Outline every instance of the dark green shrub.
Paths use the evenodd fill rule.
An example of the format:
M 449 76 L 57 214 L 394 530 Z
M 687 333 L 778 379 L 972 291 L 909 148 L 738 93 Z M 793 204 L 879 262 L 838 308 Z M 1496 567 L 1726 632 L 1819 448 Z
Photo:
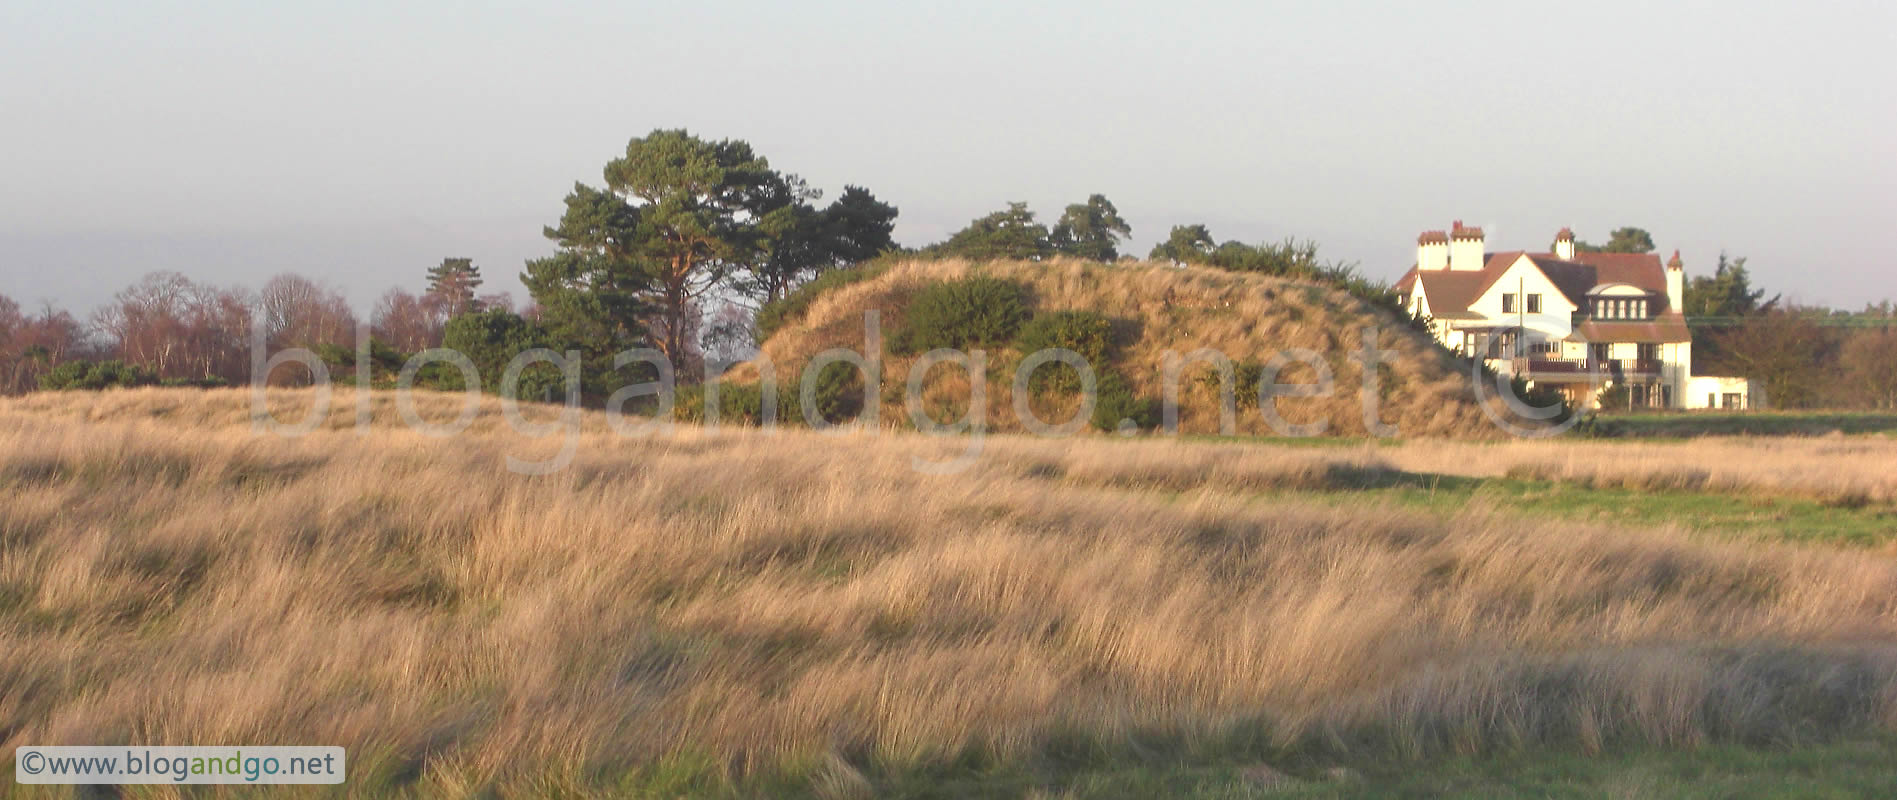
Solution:
M 40 388 L 46 390 L 102 390 L 108 388 L 123 388 L 156 385 L 158 381 L 156 375 L 140 367 L 117 360 L 98 362 L 76 360 L 61 364 L 39 378 Z
M 765 394 L 760 384 L 721 383 L 718 392 L 719 425 L 761 426 L 765 420 L 764 405 Z M 706 420 L 706 393 L 704 384 L 679 387 L 675 396 L 674 418 L 683 422 L 702 423 Z M 781 392 L 773 411 L 775 421 L 784 422 L 802 420 L 796 409 L 796 395 L 785 398 Z
M 400 353 L 382 339 L 372 338 L 370 342 L 369 361 L 371 385 L 379 387 L 389 387 L 393 385 L 407 361 L 409 354 Z M 357 359 L 359 354 L 356 347 L 325 343 L 317 346 L 315 352 L 328 368 L 332 381 L 339 385 L 357 385 Z
M 1233 391 L 1235 408 L 1241 410 L 1256 408 L 1259 400 L 1259 387 L 1265 366 L 1256 361 L 1247 360 L 1233 364 Z M 1223 402 L 1219 397 L 1223 382 L 1222 371 L 1209 365 L 1199 376 L 1197 382 L 1213 399 Z
M 831 362 L 821 369 L 816 379 L 813 398 L 817 417 L 830 424 L 841 424 L 856 418 L 863 412 L 865 400 L 862 371 L 854 364 L 846 362 Z M 805 419 L 800 408 L 797 419 Z M 797 398 L 801 401 L 801 387 Z
M 223 388 L 229 386 L 229 381 L 220 376 L 207 376 L 195 378 L 167 378 L 160 381 L 159 385 L 164 387 L 183 388 Z
M 818 418 L 830 424 L 845 424 L 863 413 L 865 396 L 862 372 L 855 365 L 845 362 L 831 362 L 818 372 L 813 388 L 813 407 Z M 766 395 L 761 384 L 745 383 L 720 383 L 718 395 L 719 424 L 758 426 L 765 421 L 764 407 Z M 801 381 L 789 381 L 778 388 L 773 419 L 780 424 L 798 425 L 807 423 L 801 404 Z M 674 419 L 682 422 L 701 423 L 706 421 L 706 393 L 703 385 L 679 387 L 675 396 Z
M 498 394 L 505 388 L 502 384 L 506 367 L 518 354 L 538 348 L 560 349 L 551 346 L 548 334 L 536 323 L 503 308 L 459 315 L 445 325 L 443 347 L 461 353 L 475 366 L 484 392 Z M 561 401 L 565 396 L 566 386 L 565 377 L 554 363 L 539 361 L 522 370 L 515 390 L 517 399 Z M 452 391 L 464 389 L 465 376 L 452 364 L 436 363 L 418 372 L 418 381 L 435 381 L 441 388 Z M 588 371 L 582 367 L 583 380 Z
M 758 342 L 763 342 L 786 324 L 802 319 L 810 306 L 816 299 L 826 293 L 842 287 L 872 279 L 885 273 L 895 262 L 890 260 L 868 262 L 857 266 L 829 270 L 791 291 L 781 298 L 764 304 L 757 312 L 755 320 Z
M 1130 420 L 1138 429 L 1151 429 L 1159 424 L 1161 412 L 1160 403 L 1150 398 L 1143 398 L 1136 395 L 1127 381 L 1117 373 L 1104 372 L 1099 375 L 1096 387 L 1096 400 L 1091 420 L 1094 428 L 1108 432 L 1119 431 L 1122 420 Z
M 1002 345 L 1011 341 L 1029 316 L 1029 299 L 1026 287 L 1018 283 L 992 277 L 974 277 L 930 285 L 918 291 L 911 299 L 903 326 L 889 338 L 891 352 L 902 354 L 920 353 L 939 348 L 970 348 Z
M 1630 407 L 1630 399 L 1631 387 L 1624 385 L 1610 385 L 1600 390 L 1596 395 L 1597 409 L 1602 412 L 1623 411 Z
M 1080 354 L 1097 373 L 1106 368 L 1113 354 L 1113 334 L 1111 321 L 1096 312 L 1086 311 L 1061 311 L 1036 315 L 1021 330 L 1017 345 L 1022 353 L 1028 355 L 1048 349 L 1065 349 Z M 1076 370 L 1062 362 L 1051 362 L 1038 367 L 1030 377 L 1030 386 L 1037 391 L 1051 389 L 1057 391 L 1071 392 L 1080 390 L 1080 377 Z
M 1536 385 L 1530 388 L 1527 381 L 1519 377 L 1511 378 L 1511 389 L 1515 397 L 1530 408 L 1540 408 L 1559 407 L 1560 411 L 1546 421 L 1556 424 L 1566 422 L 1572 417 L 1574 410 L 1569 404 L 1566 395 L 1557 389 L 1546 385 Z

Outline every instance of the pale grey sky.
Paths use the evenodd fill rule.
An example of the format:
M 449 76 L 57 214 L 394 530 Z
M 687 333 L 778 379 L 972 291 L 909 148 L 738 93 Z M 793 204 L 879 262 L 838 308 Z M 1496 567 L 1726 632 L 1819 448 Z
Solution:
M 1221 239 L 1317 238 L 1329 254 L 1391 279 L 1411 263 L 1415 233 L 1460 219 L 1489 228 L 1492 249 L 1542 248 L 1563 224 L 1596 241 L 1625 223 L 1649 228 L 1665 251 L 1682 248 L 1690 271 L 1708 269 L 1721 248 L 1749 257 L 1759 280 L 1804 301 L 1848 305 L 1897 294 L 1891 239 L 1897 218 L 1897 11 L 1888 3 L 1439 2 L 1392 10 L 1386 3 L 1095 2 L 697 3 L 330 2 L 283 9 L 253 2 L 77 2 L 0 5 L 0 292 L 29 305 L 48 299 L 82 314 L 151 269 L 252 286 L 289 269 L 339 284 L 362 310 L 391 285 L 419 289 L 424 270 L 445 255 L 469 255 L 518 299 L 520 262 L 549 250 L 540 234 L 575 179 L 592 183 L 629 138 L 662 126 L 748 140 L 775 164 L 834 194 L 848 181 L 900 206 L 899 241 L 922 245 L 1011 200 L 1027 200 L 1046 219 L 1092 192 L 1106 193 L 1135 227 L 1131 251 L 1141 255 L 1174 224 L 1205 221 Z

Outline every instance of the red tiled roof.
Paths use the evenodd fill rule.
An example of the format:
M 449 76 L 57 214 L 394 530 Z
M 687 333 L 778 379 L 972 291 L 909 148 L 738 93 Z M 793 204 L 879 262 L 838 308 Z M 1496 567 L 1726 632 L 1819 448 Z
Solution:
M 1605 342 L 1671 343 L 1691 341 L 1691 337 L 1682 313 L 1668 313 L 1649 321 L 1586 320 L 1567 337 L 1572 341 Z
M 1652 293 L 1656 315 L 1674 310 L 1666 307 L 1666 278 L 1658 256 L 1651 254 L 1577 253 L 1572 261 L 1563 261 L 1548 253 L 1525 253 L 1521 250 L 1489 253 L 1481 270 L 1433 270 L 1420 273 L 1413 267 L 1396 285 L 1398 291 L 1410 292 L 1419 276 L 1433 312 L 1462 311 L 1479 298 L 1522 256 L 1526 254 L 1572 304 L 1585 309 L 1587 293 L 1599 285 L 1625 283 Z
M 1420 278 L 1433 315 L 1465 310 L 1523 253 L 1517 251 L 1488 254 L 1482 270 L 1433 270 L 1420 272 L 1414 267 L 1394 285 L 1398 292 L 1410 292 Z
M 1664 295 L 1667 290 L 1666 278 L 1659 256 L 1655 254 L 1607 253 L 1576 253 L 1573 261 L 1595 268 L 1597 272 L 1597 284 L 1624 283 Z
M 1446 243 L 1448 240 L 1447 234 L 1442 231 L 1427 231 L 1418 236 L 1418 244 L 1441 243 Z

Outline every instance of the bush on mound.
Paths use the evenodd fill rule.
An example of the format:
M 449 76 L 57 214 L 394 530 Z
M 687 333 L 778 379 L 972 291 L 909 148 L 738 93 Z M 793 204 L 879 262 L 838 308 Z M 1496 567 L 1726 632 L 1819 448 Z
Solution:
M 1018 350 L 1027 355 L 1046 350 L 1063 349 L 1077 353 L 1097 372 L 1106 368 L 1113 354 L 1113 334 L 1111 320 L 1094 311 L 1056 311 L 1037 315 L 1021 329 Z M 1030 386 L 1036 390 L 1075 391 L 1081 387 L 1077 370 L 1054 361 L 1036 370 L 1030 378 Z
M 1092 425 L 1097 429 L 1109 433 L 1119 431 L 1123 423 L 1129 423 L 1138 429 L 1147 430 L 1159 426 L 1162 408 L 1159 402 L 1149 397 L 1142 397 L 1136 394 L 1129 382 L 1117 372 L 1104 372 L 1099 375 L 1096 387 L 1096 401 L 1091 418 Z
M 997 347 L 1011 342 L 1030 315 L 1028 290 L 1023 284 L 993 277 L 971 277 L 924 286 L 912 296 L 903 324 L 889 339 L 890 351 L 899 354 L 916 354 L 939 348 Z

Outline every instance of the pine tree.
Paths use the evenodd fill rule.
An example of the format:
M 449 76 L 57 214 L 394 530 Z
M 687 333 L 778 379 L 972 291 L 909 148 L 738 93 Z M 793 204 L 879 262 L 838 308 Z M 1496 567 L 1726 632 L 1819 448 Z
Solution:
M 480 310 L 476 295 L 476 291 L 483 281 L 478 267 L 468 258 L 444 258 L 443 263 L 428 270 L 429 281 L 427 293 L 441 305 L 449 318 Z

